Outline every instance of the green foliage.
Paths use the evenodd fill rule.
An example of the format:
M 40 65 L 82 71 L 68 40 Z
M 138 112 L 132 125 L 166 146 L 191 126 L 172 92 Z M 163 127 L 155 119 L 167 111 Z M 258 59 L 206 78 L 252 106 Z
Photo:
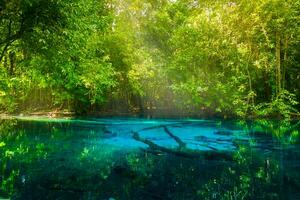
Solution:
M 300 1 L 260 0 L 230 2 L 224 1 L 197 1 L 187 0 L 169 1 L 163 0 L 145 1 L 115 0 L 111 1 L 89 0 L 62 1 L 58 0 L 49 1 L 45 0 L 2 0 L 0 6 L 0 110 L 9 112 L 29 110 L 62 109 L 71 110 L 80 113 L 104 109 L 127 112 L 161 109 L 179 110 L 187 113 L 208 116 L 236 117 L 245 118 L 252 116 L 274 117 L 281 116 L 286 118 L 299 111 L 300 85 L 299 71 L 300 67 L 299 57 L 300 35 L 299 17 Z
M 275 98 L 276 99 L 269 103 L 262 103 L 256 106 L 255 111 L 258 116 L 267 117 L 282 117 L 286 118 L 286 119 L 290 117 L 292 113 L 296 113 L 298 112 L 294 107 L 299 104 L 296 99 L 296 95 L 285 90 L 283 91 L 282 91 L 280 95 Z
M 296 38 L 291 35 L 298 35 L 299 29 L 295 20 L 299 18 L 298 7 L 300 2 L 264 1 L 259 2 L 251 1 L 240 1 L 236 3 L 230 3 L 222 1 L 212 2 L 198 2 L 182 0 L 170 4 L 157 10 L 153 16 L 152 22 L 146 20 L 146 41 L 164 55 L 163 72 L 166 79 L 170 80 L 166 87 L 171 89 L 175 96 L 173 102 L 184 109 L 199 112 L 219 114 L 224 117 L 228 116 L 248 117 L 256 114 L 262 105 L 268 105 L 276 114 L 288 117 L 292 110 L 296 113 L 298 108 L 295 102 L 300 98 L 294 83 L 300 79 L 293 79 L 295 72 L 299 72 L 298 64 L 295 60 L 295 48 L 299 45 Z M 280 39 L 276 34 L 281 33 Z M 158 53 L 152 55 L 154 58 Z M 279 52 L 280 57 L 275 52 Z M 278 62 L 280 65 L 278 70 Z
M 107 53 L 102 50 L 104 45 L 104 39 L 109 31 L 108 27 L 111 22 L 109 11 L 105 10 L 105 5 L 103 1 L 92 0 L 88 2 L 79 0 L 70 2 L 54 1 L 41 1 L 18 1 L 14 4 L 5 1 L 2 11 L 1 20 L 3 27 L 0 34 L 2 38 L 1 76 L 3 81 L 0 88 L 1 92 L 0 103 L 2 110 L 12 111 L 18 109 L 24 109 L 24 105 L 29 104 L 32 106 L 41 102 L 46 107 L 68 103 L 68 109 L 73 109 L 82 104 L 86 107 L 96 102 L 100 103 L 104 101 L 107 94 L 107 89 L 115 85 L 114 71 L 111 66 Z M 36 90 L 42 96 L 47 96 L 46 102 L 42 102 L 44 98 L 33 96 Z M 29 102 L 33 100 L 39 101 L 37 102 Z M 47 92 L 41 92 L 42 89 Z

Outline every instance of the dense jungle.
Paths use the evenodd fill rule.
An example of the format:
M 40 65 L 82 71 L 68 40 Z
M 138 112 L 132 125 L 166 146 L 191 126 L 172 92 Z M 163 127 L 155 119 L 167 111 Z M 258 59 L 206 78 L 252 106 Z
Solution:
M 95 0 L 0 0 L 0 200 L 77 200 L 296 200 L 300 198 L 300 0 Z
M 59 111 L 72 112 L 79 115 L 88 114 L 175 116 L 217 117 L 227 118 L 270 117 L 298 117 L 300 92 L 300 50 L 299 1 L 262 0 L 256 1 L 194 0 L 73 0 L 0 0 L 0 110 L 5 113 L 29 113 L 41 111 Z

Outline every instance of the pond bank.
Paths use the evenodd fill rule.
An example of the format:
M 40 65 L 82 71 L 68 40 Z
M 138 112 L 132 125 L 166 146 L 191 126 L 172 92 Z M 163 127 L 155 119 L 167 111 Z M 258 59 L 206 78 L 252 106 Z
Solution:
M 288 120 L 282 116 L 270 117 L 271 116 L 261 116 L 249 115 L 244 118 L 231 115 L 224 115 L 212 113 L 194 112 L 193 113 L 177 111 L 170 111 L 162 109 L 163 110 L 148 110 L 144 112 L 133 112 L 103 111 L 96 111 L 84 113 L 77 113 L 74 111 L 63 110 L 59 110 L 55 109 L 55 110 L 24 111 L 13 113 L 0 113 L 0 118 L 8 118 L 12 116 L 20 116 L 39 117 L 60 118 L 93 117 L 103 117 L 107 118 L 116 117 L 129 117 L 140 118 L 153 119 L 158 118 L 167 119 L 165 118 L 174 119 L 184 119 L 188 118 L 199 119 L 209 119 L 232 120 L 256 120 L 260 119 L 275 120 Z M 300 113 L 291 113 L 289 120 L 300 120 Z

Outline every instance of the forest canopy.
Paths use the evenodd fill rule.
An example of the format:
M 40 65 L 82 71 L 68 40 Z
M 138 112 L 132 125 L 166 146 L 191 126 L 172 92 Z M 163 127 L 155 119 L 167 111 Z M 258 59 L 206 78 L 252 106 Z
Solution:
M 238 0 L 234 1 L 216 0 L 62 0 L 0 0 L 0 112 L 16 113 L 43 110 L 63 110 L 74 111 L 79 114 L 96 112 L 125 113 L 152 113 L 185 114 L 199 116 L 243 117 L 284 117 L 288 118 L 297 114 L 299 110 L 300 90 L 300 0 Z

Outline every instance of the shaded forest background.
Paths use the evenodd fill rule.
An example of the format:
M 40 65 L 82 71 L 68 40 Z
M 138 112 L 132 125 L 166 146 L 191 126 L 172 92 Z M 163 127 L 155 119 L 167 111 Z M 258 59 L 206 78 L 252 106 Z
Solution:
M 0 112 L 13 113 L 40 111 L 73 111 L 79 114 L 93 113 L 128 114 L 153 114 L 202 116 L 241 117 L 289 117 L 297 115 L 299 108 L 300 90 L 300 0 L 238 0 L 234 1 L 218 0 L 100 0 L 0 0 Z

